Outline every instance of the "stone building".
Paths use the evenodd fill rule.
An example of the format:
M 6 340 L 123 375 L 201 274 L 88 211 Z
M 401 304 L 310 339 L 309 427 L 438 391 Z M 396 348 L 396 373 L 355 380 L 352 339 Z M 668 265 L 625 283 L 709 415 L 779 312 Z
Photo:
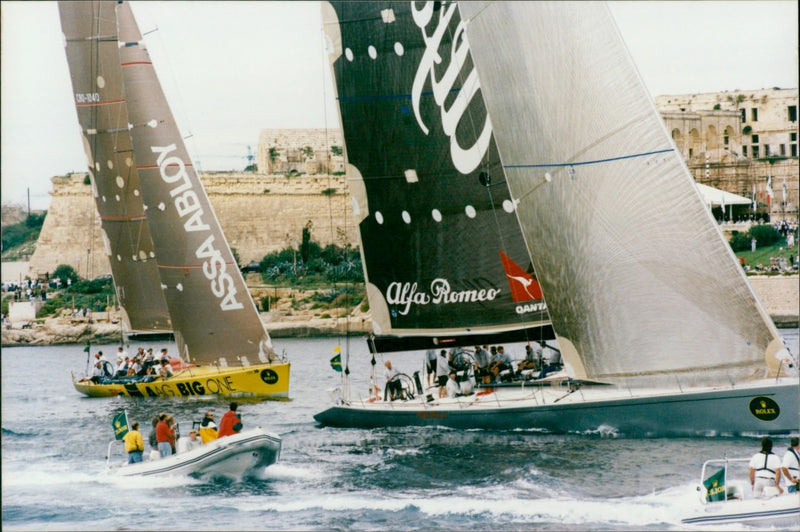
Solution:
M 342 135 L 338 129 L 319 129 L 265 129 L 260 132 L 257 154 L 258 172 L 264 174 L 305 175 L 336 174 L 345 173 Z
M 797 121 L 798 89 L 776 89 L 767 89 L 681 95 L 658 96 L 655 100 L 666 126 L 697 182 L 750 198 L 756 193 L 757 217 L 768 215 L 771 220 L 782 219 L 796 220 L 798 213 L 798 174 Z M 772 191 L 771 198 L 768 192 L 768 182 Z M 784 201 L 784 182 L 787 191 Z M 748 213 L 740 212 L 739 216 L 743 217 Z

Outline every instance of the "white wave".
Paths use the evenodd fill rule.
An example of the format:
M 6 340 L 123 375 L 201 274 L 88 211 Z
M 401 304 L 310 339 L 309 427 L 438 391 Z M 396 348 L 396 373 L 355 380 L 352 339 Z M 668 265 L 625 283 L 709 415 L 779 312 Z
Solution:
M 311 479 L 319 477 L 319 468 L 314 469 L 301 467 L 292 466 L 279 462 L 267 467 L 264 476 L 265 479 Z
M 392 498 L 370 494 L 331 494 L 288 499 L 271 499 L 255 498 L 239 501 L 236 505 L 240 511 L 302 512 L 311 510 L 334 511 L 369 511 L 398 512 L 408 509 L 416 509 L 423 515 L 434 517 L 453 516 L 491 516 L 500 522 L 519 521 L 530 523 L 562 523 L 567 526 L 595 525 L 599 523 L 623 527 L 642 527 L 657 524 L 678 526 L 685 510 L 695 503 L 696 493 L 687 487 L 630 498 L 608 499 L 576 499 L 561 495 L 539 498 L 520 497 L 520 493 L 516 490 L 516 496 L 509 496 L 515 491 L 497 486 L 493 488 L 470 489 L 465 487 L 464 493 L 458 495 L 404 494 Z

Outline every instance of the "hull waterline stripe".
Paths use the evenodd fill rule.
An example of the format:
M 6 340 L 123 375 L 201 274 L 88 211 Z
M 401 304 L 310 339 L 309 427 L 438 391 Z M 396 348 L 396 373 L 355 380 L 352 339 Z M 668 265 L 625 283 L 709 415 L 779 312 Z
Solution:
M 685 524 L 702 523 L 711 523 L 731 521 L 732 522 L 744 520 L 749 520 L 763 518 L 770 518 L 788 516 L 795 514 L 800 514 L 800 508 L 791 508 L 782 510 L 769 510 L 753 512 L 748 512 L 736 514 L 731 514 L 715 516 L 707 516 L 684 519 L 681 522 Z
M 152 62 L 146 61 L 137 61 L 139 62 L 134 62 L 122 63 L 121 66 L 123 67 L 127 66 L 140 65 L 152 65 Z
M 535 164 L 503 165 L 503 168 L 509 169 L 532 168 L 570 167 L 575 166 L 590 165 L 599 164 L 621 160 L 636 158 L 672 152 L 675 151 L 671 148 L 667 149 L 654 151 L 616 157 L 589 161 L 584 161 L 565 163 Z

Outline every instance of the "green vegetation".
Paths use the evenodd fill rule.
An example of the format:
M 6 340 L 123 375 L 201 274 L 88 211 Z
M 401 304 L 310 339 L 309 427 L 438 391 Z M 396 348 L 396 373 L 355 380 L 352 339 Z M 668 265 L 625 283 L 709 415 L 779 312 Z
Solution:
M 753 268 L 760 264 L 763 268 L 768 269 L 770 265 L 770 259 L 774 257 L 785 257 L 788 263 L 798 254 L 797 247 L 788 248 L 784 237 L 772 225 L 758 225 L 752 227 L 745 233 L 734 231 L 729 242 L 737 257 L 744 258 L 745 264 Z M 751 241 L 754 237 L 757 242 L 755 251 L 751 251 Z
M 303 228 L 301 242 L 297 250 L 287 247 L 282 250 L 265 255 L 259 263 L 259 270 L 264 282 L 272 285 L 313 288 L 320 287 L 328 287 L 334 283 L 364 283 L 359 251 L 348 244 L 343 248 L 334 244 L 327 245 L 323 249 L 311 236 L 312 225 L 310 221 Z
M 90 174 L 86 174 L 84 178 L 83 183 L 85 185 L 91 185 L 91 179 L 89 175 Z
M 2 231 L 2 238 L 3 258 L 12 258 L 8 255 L 16 248 L 22 247 L 26 244 L 35 244 L 40 232 L 47 213 L 45 212 L 41 214 L 31 213 L 24 221 L 4 227 Z
M 341 146 L 336 145 L 332 146 L 331 145 L 331 150 L 332 154 L 336 156 L 340 156 L 343 154 L 343 150 Z

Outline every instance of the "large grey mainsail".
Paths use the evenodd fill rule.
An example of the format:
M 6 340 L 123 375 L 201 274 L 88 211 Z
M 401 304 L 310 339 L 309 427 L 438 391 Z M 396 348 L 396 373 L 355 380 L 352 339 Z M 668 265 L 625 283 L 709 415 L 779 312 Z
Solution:
M 124 2 L 117 6 L 121 61 L 134 153 L 149 225 L 158 258 L 158 269 L 181 353 L 194 362 L 211 363 L 222 357 L 256 357 L 263 362 L 273 354 L 272 346 L 206 194 L 194 169 L 151 62 L 150 57 L 128 3 Z
M 450 6 L 437 11 L 445 20 L 435 34 L 420 25 L 414 2 L 323 3 L 323 20 L 328 38 L 347 157 L 349 185 L 359 226 L 368 295 L 379 350 L 430 348 L 430 342 L 446 345 L 550 338 L 548 315 L 514 210 L 492 132 L 468 52 L 463 49 L 459 13 Z
M 587 377 L 633 381 L 640 377 L 696 382 L 724 383 L 777 371 L 776 353 L 783 349 L 777 331 L 752 291 L 734 257 L 704 205 L 639 76 L 606 5 L 581 2 L 467 2 L 459 5 L 466 24 L 466 34 L 518 216 L 564 353 Z M 430 33 L 441 23 L 436 15 L 428 23 Z
M 92 184 L 92 190 L 100 221 L 118 299 L 132 331 L 164 331 L 172 329 L 157 269 L 154 250 L 144 211 L 138 177 L 134 164 L 119 59 L 115 2 L 64 2 L 58 4 L 73 92 Z

